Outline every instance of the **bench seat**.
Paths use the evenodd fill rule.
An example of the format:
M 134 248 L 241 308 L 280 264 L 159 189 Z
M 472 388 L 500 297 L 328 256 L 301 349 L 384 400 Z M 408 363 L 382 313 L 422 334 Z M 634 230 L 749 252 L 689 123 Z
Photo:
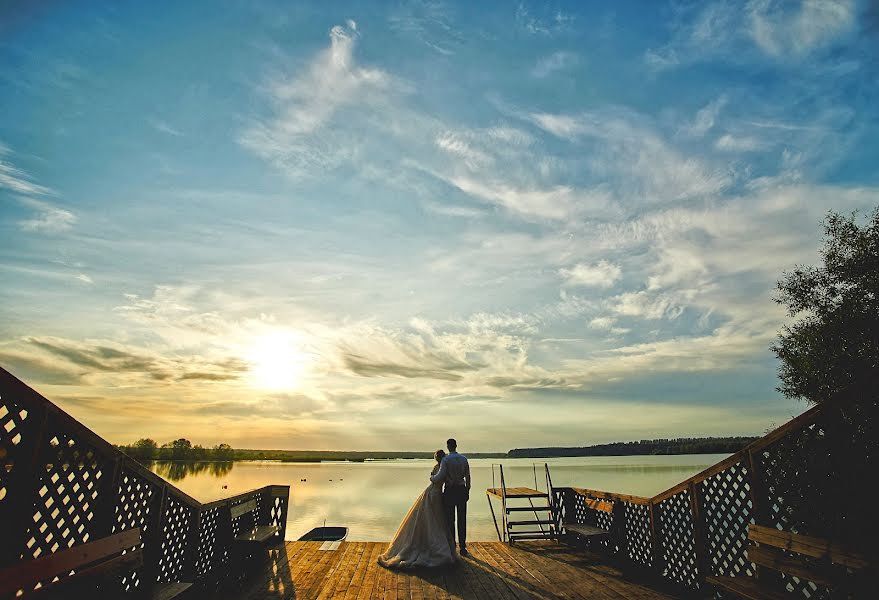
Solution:
M 592 538 L 595 537 L 601 537 L 609 535 L 610 532 L 604 529 L 584 524 L 565 524 L 564 527 L 566 532 L 576 534 L 580 536 Z
M 263 543 L 269 540 L 273 537 L 280 531 L 280 527 L 269 525 L 260 525 L 247 532 L 242 533 L 235 537 L 235 542 L 250 542 Z

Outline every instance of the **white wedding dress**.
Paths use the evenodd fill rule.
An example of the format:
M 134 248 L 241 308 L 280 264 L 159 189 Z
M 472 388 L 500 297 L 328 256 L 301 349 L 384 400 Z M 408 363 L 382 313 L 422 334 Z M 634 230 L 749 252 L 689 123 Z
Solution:
M 456 559 L 454 542 L 449 532 L 443 506 L 442 491 L 442 482 L 432 483 L 416 500 L 403 520 L 386 551 L 378 559 L 379 564 L 388 568 L 404 569 L 419 567 L 436 567 L 454 564 Z M 437 471 L 438 465 L 432 473 Z

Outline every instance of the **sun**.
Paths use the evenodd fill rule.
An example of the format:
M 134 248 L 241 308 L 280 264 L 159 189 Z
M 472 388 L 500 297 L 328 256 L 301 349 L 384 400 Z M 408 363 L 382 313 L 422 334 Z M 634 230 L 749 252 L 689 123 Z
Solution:
M 251 376 L 256 387 L 269 390 L 282 391 L 296 389 L 301 383 L 308 364 L 308 355 L 303 352 L 301 340 L 295 333 L 287 331 L 274 331 L 262 335 L 254 340 L 249 353 L 249 361 L 251 365 Z

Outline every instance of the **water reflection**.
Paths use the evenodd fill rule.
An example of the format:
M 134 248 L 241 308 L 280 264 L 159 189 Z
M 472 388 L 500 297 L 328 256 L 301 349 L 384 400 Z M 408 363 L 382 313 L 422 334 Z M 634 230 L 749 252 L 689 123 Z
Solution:
M 311 463 L 288 463 L 269 461 L 251 461 L 225 464 L 225 469 L 212 469 L 209 462 L 196 470 L 174 467 L 183 478 L 172 479 L 185 492 L 203 502 L 209 502 L 270 484 L 291 485 L 287 527 L 287 539 L 295 539 L 312 528 L 324 524 L 350 527 L 350 541 L 389 541 L 412 502 L 429 484 L 428 478 L 433 462 L 429 460 L 389 460 L 359 463 L 335 462 Z M 647 456 L 560 458 L 548 459 L 554 485 L 582 487 L 651 497 L 723 459 L 727 455 L 692 455 L 687 456 Z M 474 488 L 468 510 L 468 537 L 474 541 L 497 539 L 484 491 L 493 486 L 492 465 L 496 460 L 480 459 L 470 461 Z M 545 488 L 542 463 L 528 459 L 504 459 L 503 463 L 507 485 L 534 487 L 536 477 L 538 488 Z M 160 463 L 152 468 L 159 474 L 170 479 L 168 463 Z
M 151 470 L 166 479 L 173 482 L 181 481 L 190 475 L 207 474 L 214 477 L 223 477 L 227 475 L 231 472 L 234 463 L 231 461 L 224 462 L 188 461 L 154 461 L 150 466 Z

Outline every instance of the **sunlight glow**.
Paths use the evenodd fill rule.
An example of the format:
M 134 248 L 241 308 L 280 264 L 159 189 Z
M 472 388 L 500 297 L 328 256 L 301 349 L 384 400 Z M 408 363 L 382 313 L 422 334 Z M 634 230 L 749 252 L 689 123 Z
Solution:
M 274 331 L 256 338 L 248 356 L 251 364 L 251 375 L 255 386 L 263 389 L 274 390 L 289 390 L 298 388 L 306 371 L 309 356 L 303 352 L 301 341 L 297 335 L 287 331 Z

